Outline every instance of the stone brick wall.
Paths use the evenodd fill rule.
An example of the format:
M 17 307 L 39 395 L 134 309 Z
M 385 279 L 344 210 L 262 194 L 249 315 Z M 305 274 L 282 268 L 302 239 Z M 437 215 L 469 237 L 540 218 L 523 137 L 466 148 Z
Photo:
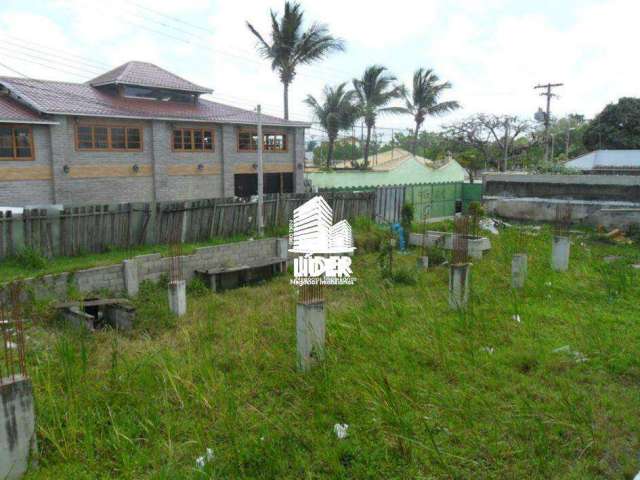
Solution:
M 29 205 L 48 204 L 53 203 L 53 183 L 51 179 L 51 144 L 48 125 L 32 125 L 35 160 L 15 161 L 0 160 L 0 180 L 4 176 L 14 178 L 17 174 L 23 179 L 11 181 L 0 182 L 0 204 L 9 206 L 31 204 Z
M 96 292 L 109 292 L 113 295 L 121 295 L 125 290 L 124 270 L 123 263 L 113 265 L 52 275 L 47 275 L 37 278 L 24 280 L 26 290 L 31 290 L 36 299 L 54 299 L 58 301 L 64 300 L 72 289 L 85 294 Z M 183 256 L 182 261 L 184 278 L 189 282 L 194 276 L 195 270 L 237 266 L 281 255 L 289 255 L 278 243 L 281 239 L 267 238 L 198 248 L 193 254 Z M 167 276 L 169 272 L 169 259 L 158 254 L 151 254 L 132 257 L 137 265 L 139 283 L 146 280 L 157 282 L 163 275 Z M 0 288 L 0 300 L 8 294 L 5 288 Z
M 185 200 L 234 196 L 234 173 L 252 173 L 257 159 L 254 152 L 239 152 L 237 144 L 237 134 L 241 126 L 228 124 L 213 126 L 215 133 L 215 148 L 213 152 L 193 153 L 174 152 L 172 148 L 172 131 L 174 127 L 199 125 L 179 122 L 106 119 L 55 116 L 56 125 L 33 126 L 36 160 L 23 162 L 1 162 L 0 167 L 13 166 L 24 168 L 40 167 L 40 177 L 45 169 L 48 177 L 35 180 L 26 179 L 5 181 L 0 177 L 0 206 L 20 206 L 58 203 L 78 205 L 154 201 Z M 76 148 L 76 125 L 81 123 L 107 125 L 139 126 L 143 133 L 143 150 L 139 152 L 117 152 L 81 151 Z M 303 192 L 304 172 L 296 167 L 304 162 L 304 128 L 264 128 L 265 132 L 276 131 L 288 133 L 288 151 L 281 153 L 264 152 L 265 172 L 283 171 L 294 172 L 294 187 L 297 192 Z M 134 165 L 138 165 L 138 173 L 134 169 Z M 66 165 L 70 171 L 63 171 Z

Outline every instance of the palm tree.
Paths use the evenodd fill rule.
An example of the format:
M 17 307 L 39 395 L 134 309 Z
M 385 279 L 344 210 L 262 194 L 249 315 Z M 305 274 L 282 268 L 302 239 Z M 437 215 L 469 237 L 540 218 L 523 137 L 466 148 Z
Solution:
M 379 65 L 373 65 L 366 69 L 361 79 L 353 79 L 353 83 L 357 100 L 357 104 L 359 111 L 359 116 L 363 117 L 367 130 L 364 148 L 364 168 L 368 167 L 369 163 L 368 159 L 372 128 L 375 126 L 376 118 L 379 113 L 406 113 L 405 108 L 393 107 L 386 107 L 392 100 L 401 96 L 403 90 L 401 86 L 395 85 L 396 79 L 393 75 L 389 74 L 386 67 Z
M 336 87 L 325 86 L 323 91 L 324 99 L 319 101 L 311 95 L 306 96 L 305 103 L 311 107 L 318 121 L 326 131 L 328 136 L 328 143 L 327 168 L 330 168 L 333 155 L 335 142 L 340 130 L 344 130 L 350 128 L 357 117 L 357 110 L 353 102 L 354 98 L 355 92 L 351 90 L 346 90 L 346 82 L 340 84 Z
M 416 154 L 417 142 L 420 129 L 427 116 L 438 116 L 460 108 L 458 101 L 452 101 L 438 102 L 439 98 L 443 91 L 452 88 L 451 82 L 445 82 L 439 83 L 440 79 L 431 69 L 420 68 L 414 72 L 411 96 L 405 89 L 403 93 L 406 106 L 405 112 L 413 115 L 415 123 L 415 130 L 412 151 L 414 155 Z
M 288 89 L 296 74 L 296 67 L 322 59 L 334 51 L 344 51 L 344 44 L 343 40 L 331 36 L 326 25 L 314 22 L 306 31 L 302 31 L 303 12 L 299 4 L 286 1 L 284 13 L 280 19 L 276 18 L 278 13 L 271 10 L 271 43 L 267 42 L 259 32 L 247 21 L 248 28 L 258 39 L 258 52 L 265 58 L 271 60 L 272 70 L 277 70 L 284 88 L 284 118 L 289 119 L 288 98 Z

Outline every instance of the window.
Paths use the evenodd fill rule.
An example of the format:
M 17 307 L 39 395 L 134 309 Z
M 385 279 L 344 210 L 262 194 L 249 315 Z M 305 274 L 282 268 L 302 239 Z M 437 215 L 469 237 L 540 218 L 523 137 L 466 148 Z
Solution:
M 287 152 L 287 138 L 286 134 L 280 133 L 263 133 L 263 150 L 267 152 Z M 257 151 L 257 134 L 255 131 L 245 130 L 240 130 L 238 134 L 238 151 Z
M 5 160 L 31 160 L 34 158 L 33 151 L 33 139 L 31 127 L 15 127 L 2 125 L 0 128 L 0 159 Z
M 269 151 L 287 151 L 286 142 L 286 136 L 283 134 L 264 134 L 264 150 Z
M 150 100 L 169 101 L 187 103 L 194 103 L 198 95 L 186 92 L 180 92 L 172 90 L 131 86 L 124 86 L 122 92 L 124 97 L 134 98 L 138 98 Z
M 173 151 L 196 152 L 214 151 L 214 143 L 213 130 L 209 128 L 203 128 L 199 129 L 191 128 L 177 128 L 173 130 Z
M 140 127 L 107 126 L 93 125 L 78 125 L 76 130 L 77 144 L 77 149 L 82 150 L 109 151 L 138 151 L 142 150 L 142 136 Z
M 241 151 L 253 151 L 257 150 L 257 134 L 252 132 L 244 131 L 240 131 L 238 138 L 238 149 Z

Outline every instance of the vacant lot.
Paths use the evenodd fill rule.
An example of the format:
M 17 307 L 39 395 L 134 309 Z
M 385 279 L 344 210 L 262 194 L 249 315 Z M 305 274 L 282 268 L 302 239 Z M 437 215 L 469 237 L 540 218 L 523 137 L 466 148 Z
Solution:
M 213 295 L 193 285 L 189 292 L 189 315 L 177 321 L 168 314 L 165 289 L 145 284 L 138 301 L 140 324 L 130 336 L 108 332 L 84 334 L 42 323 L 28 332 L 30 369 L 37 402 L 40 466 L 29 478 L 226 478 L 633 478 L 640 467 L 640 371 L 639 272 L 629 265 L 640 261 L 637 245 L 619 246 L 596 242 L 587 235 L 574 238 L 570 271 L 563 274 L 549 270 L 550 236 L 546 230 L 530 234 L 528 289 L 515 296 L 509 288 L 510 258 L 517 240 L 513 229 L 494 237 L 491 253 L 472 267 L 473 291 L 471 309 L 465 314 L 454 313 L 447 305 L 447 267 L 416 273 L 417 285 L 390 284 L 381 279 L 376 254 L 358 254 L 353 262 L 358 284 L 329 291 L 327 359 L 321 367 L 303 376 L 295 371 L 295 293 L 285 275 L 263 285 Z M 348 437 L 339 441 L 333 431 L 334 423 L 348 423 Z M 195 460 L 210 448 L 214 454 L 203 469 L 197 469 Z M 416 255 L 397 256 L 397 263 L 413 267 Z M 608 264 L 602 261 L 607 254 L 624 257 Z M 37 306 L 44 319 L 48 309 Z

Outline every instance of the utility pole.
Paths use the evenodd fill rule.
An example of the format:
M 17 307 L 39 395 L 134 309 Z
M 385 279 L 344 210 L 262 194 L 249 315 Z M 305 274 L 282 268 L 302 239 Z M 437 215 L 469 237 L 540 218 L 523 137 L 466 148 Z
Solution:
M 503 166 L 505 173 L 507 170 L 508 154 L 510 134 L 510 121 L 509 117 L 505 117 L 505 130 L 504 151 L 504 155 Z
M 534 87 L 534 89 L 547 89 L 541 93 L 540 92 L 540 96 L 547 96 L 546 103 L 545 127 L 545 161 L 548 161 L 549 153 L 549 143 L 548 132 L 549 130 L 551 110 L 550 107 L 551 97 L 558 96 L 551 91 L 555 87 L 563 86 L 563 83 L 548 83 L 546 84 L 539 84 Z
M 262 237 L 264 233 L 263 204 L 263 146 L 262 121 L 261 105 L 257 105 L 257 152 L 257 193 L 258 197 L 257 204 L 257 219 L 258 237 Z

